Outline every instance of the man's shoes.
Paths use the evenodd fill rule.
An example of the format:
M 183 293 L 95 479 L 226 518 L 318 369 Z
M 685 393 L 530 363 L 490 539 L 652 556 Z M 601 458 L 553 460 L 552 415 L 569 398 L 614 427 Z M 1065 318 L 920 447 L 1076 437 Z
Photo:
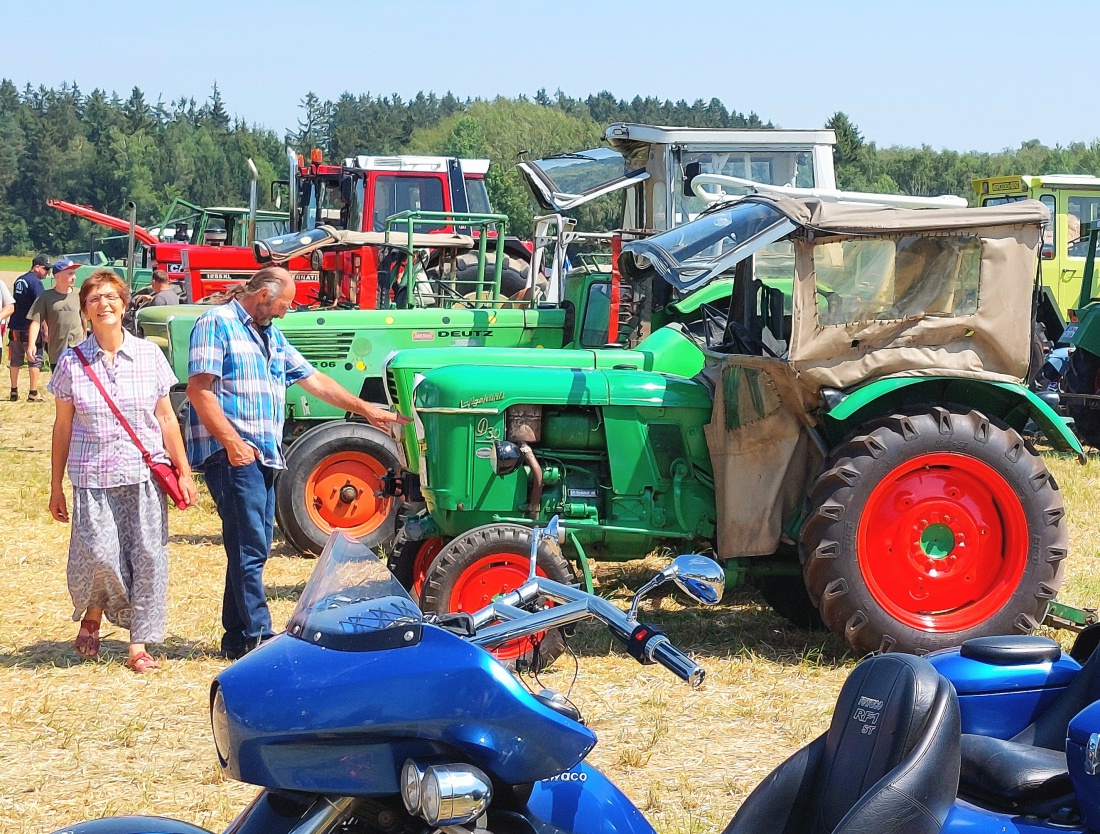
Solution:
M 275 635 L 267 635 L 257 639 L 256 641 L 245 644 L 239 644 L 232 642 L 228 642 L 223 639 L 220 654 L 225 658 L 232 661 L 238 660 L 252 650 L 257 648 L 275 637 Z
M 9 401 L 13 402 L 17 402 L 19 399 L 19 392 L 17 388 L 12 388 L 10 391 Z
M 45 400 L 38 391 L 33 391 L 28 394 L 27 401 L 30 402 L 44 402 Z

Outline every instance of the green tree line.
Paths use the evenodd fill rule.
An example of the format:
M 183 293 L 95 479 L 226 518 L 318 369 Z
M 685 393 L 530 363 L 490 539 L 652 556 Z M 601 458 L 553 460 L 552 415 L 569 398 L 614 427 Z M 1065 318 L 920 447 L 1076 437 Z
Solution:
M 522 155 L 538 156 L 596 146 L 609 123 L 620 121 L 685 126 L 771 128 L 758 114 L 734 111 L 718 99 L 673 102 L 652 97 L 617 98 L 607 91 L 581 98 L 540 90 L 530 97 L 461 100 L 452 94 L 419 93 L 411 98 L 345 93 L 335 100 L 322 100 L 310 91 L 301 101 L 299 123 L 282 133 L 232 117 L 216 85 L 202 103 L 192 98 L 150 102 L 136 86 L 125 99 L 98 89 L 86 94 L 73 83 L 54 88 L 19 88 L 10 80 L 0 80 L 0 251 L 14 253 L 79 251 L 105 230 L 46 207 L 47 198 L 63 199 L 122 216 L 132 200 L 143 225 L 155 225 L 176 196 L 202 205 L 246 204 L 248 189 L 246 161 L 251 156 L 260 171 L 262 196 L 273 180 L 285 177 L 285 144 L 304 151 L 318 146 L 330 160 L 358 154 L 420 153 L 489 158 L 493 162 L 487 182 L 496 208 L 510 216 L 515 233 L 528 232 L 534 208 L 513 164 Z M 841 188 L 929 195 L 947 193 L 970 196 L 970 178 L 1013 173 L 1100 173 L 1100 144 L 1095 142 L 1048 148 L 1036 141 L 996 153 L 965 153 L 919 148 L 876 148 L 845 113 L 837 113 L 826 124 L 837 132 L 837 177 Z M 581 224 L 592 229 L 614 223 L 613 199 L 582 209 Z

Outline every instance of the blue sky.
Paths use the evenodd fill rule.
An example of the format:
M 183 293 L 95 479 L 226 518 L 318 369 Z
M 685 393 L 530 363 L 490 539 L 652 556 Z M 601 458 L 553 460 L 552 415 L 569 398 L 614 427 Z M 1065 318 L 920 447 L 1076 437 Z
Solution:
M 135 85 L 150 99 L 206 98 L 216 81 L 232 114 L 280 131 L 297 124 L 299 100 L 310 90 L 327 99 L 345 92 L 410 96 L 423 89 L 465 97 L 532 94 L 541 87 L 580 97 L 606 89 L 626 99 L 638 94 L 685 100 L 719 98 L 729 107 L 790 128 L 820 127 L 837 109 L 848 113 L 866 138 L 879 144 L 994 151 L 1035 138 L 1049 145 L 1100 139 L 1100 113 L 1088 84 L 1100 45 L 1100 3 L 967 0 L 772 2 L 635 0 L 631 3 L 501 0 L 293 3 L 281 1 L 208 3 L 53 0 L 48 4 L 24 3 L 4 9 L 9 33 L 0 52 L 0 77 L 37 86 L 75 81 L 85 93 L 98 86 L 126 97 Z

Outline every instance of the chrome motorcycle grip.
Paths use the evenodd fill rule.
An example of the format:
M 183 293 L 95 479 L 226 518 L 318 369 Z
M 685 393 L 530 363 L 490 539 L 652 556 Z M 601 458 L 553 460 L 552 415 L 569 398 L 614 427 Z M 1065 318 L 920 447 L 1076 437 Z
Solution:
M 688 683 L 693 688 L 697 688 L 702 684 L 705 677 L 705 670 L 672 644 L 665 635 L 659 635 L 644 647 L 646 655 L 651 661 L 658 663 Z

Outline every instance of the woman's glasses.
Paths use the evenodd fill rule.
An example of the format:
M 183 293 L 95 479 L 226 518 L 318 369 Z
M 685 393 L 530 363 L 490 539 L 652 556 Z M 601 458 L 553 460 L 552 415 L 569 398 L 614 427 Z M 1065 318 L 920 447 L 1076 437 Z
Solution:
M 121 298 L 120 294 L 108 292 L 88 297 L 85 302 L 87 306 L 94 306 L 102 302 L 110 304 L 117 303 Z

